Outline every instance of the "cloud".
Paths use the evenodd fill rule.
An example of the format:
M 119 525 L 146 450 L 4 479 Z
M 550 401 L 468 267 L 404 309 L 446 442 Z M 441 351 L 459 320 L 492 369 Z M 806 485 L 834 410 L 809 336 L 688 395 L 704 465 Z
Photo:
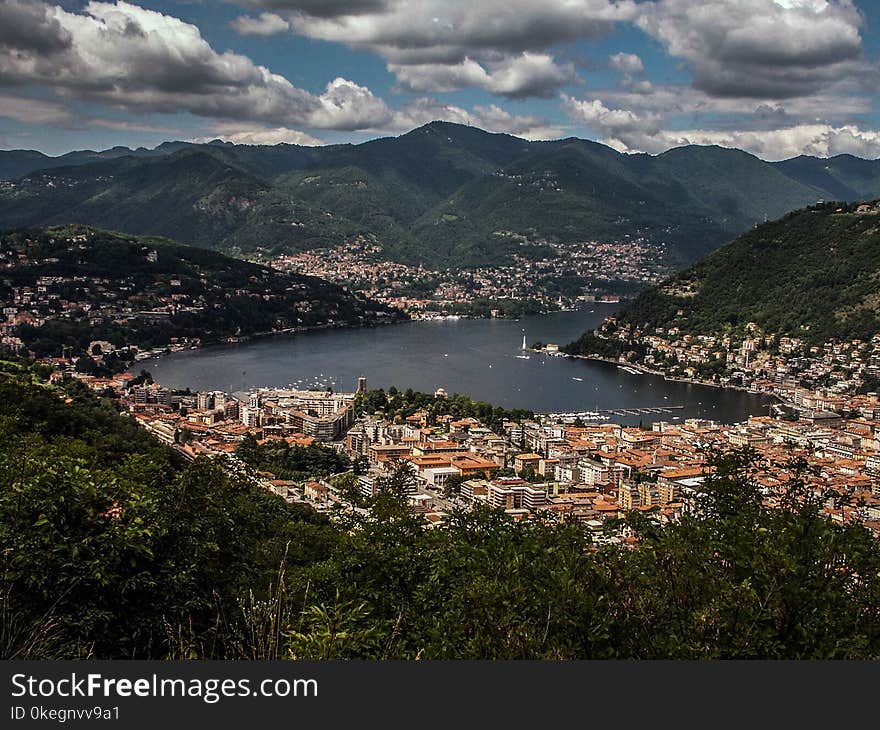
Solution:
M 70 35 L 58 20 L 53 17 L 50 6 L 25 0 L 4 0 L 0 5 L 0 48 L 24 47 L 40 53 L 55 54 L 69 48 L 71 41 Z
M 841 126 L 862 115 L 870 114 L 873 109 L 873 98 L 838 84 L 824 92 L 808 96 L 784 99 L 769 99 L 757 97 L 718 97 L 684 84 L 652 86 L 645 92 L 637 83 L 622 89 L 598 89 L 593 91 L 594 98 L 601 99 L 606 106 L 622 107 L 643 115 L 650 114 L 661 115 L 668 119 L 674 118 L 680 124 L 683 117 L 690 117 L 690 123 L 703 123 L 707 118 L 717 125 L 731 124 L 781 127 L 797 123 L 813 123 L 820 120 Z
M 213 128 L 215 135 L 195 138 L 193 142 L 204 143 L 219 139 L 223 141 L 247 145 L 272 145 L 284 143 L 306 146 L 313 146 L 324 145 L 323 141 L 301 131 L 284 127 L 269 128 L 256 125 L 237 125 L 233 123 L 217 123 Z
M 242 16 L 236 18 L 229 23 L 233 29 L 240 34 L 246 36 L 260 36 L 267 37 L 288 31 L 291 28 L 289 22 L 276 14 L 267 12 L 263 12 L 258 17 Z
M 173 17 L 119 0 L 115 3 L 89 2 L 82 13 L 71 13 L 58 6 L 19 0 L 0 1 L 0 85 L 39 84 L 54 90 L 62 97 L 104 103 L 126 111 L 178 113 L 184 111 L 200 116 L 334 129 L 362 129 L 384 124 L 392 116 L 389 108 L 366 88 L 342 79 L 334 79 L 318 97 L 292 85 L 287 79 L 231 50 L 218 54 L 202 36 L 198 28 Z M 22 22 L 33 23 L 21 36 L 4 29 L 19 27 Z
M 477 62 L 470 58 L 466 58 L 460 62 L 453 64 L 431 63 L 406 65 L 398 64 L 388 64 L 388 70 L 398 78 L 398 88 L 405 91 L 426 92 L 446 92 L 468 87 L 486 87 L 490 81 L 489 73 Z
M 314 38 L 370 48 L 398 64 L 404 56 L 412 63 L 435 62 L 439 58 L 457 62 L 480 51 L 512 53 L 543 50 L 558 43 L 598 37 L 607 32 L 615 21 L 634 19 L 637 5 L 631 0 L 547 0 L 537 3 L 532 0 L 425 0 L 418 2 L 402 2 L 387 0 L 349 9 L 346 2 L 326 3 L 313 2 L 271 2 L 273 9 L 283 14 L 280 5 L 287 9 L 289 18 L 299 34 Z
M 85 120 L 84 125 L 93 125 L 119 131 L 142 132 L 156 134 L 170 134 L 175 135 L 180 133 L 180 130 L 166 126 L 150 124 L 136 121 L 101 118 L 97 118 L 93 117 Z
M 633 0 L 485 0 L 421 0 L 415 3 L 390 0 L 350 4 L 268 0 L 252 0 L 245 5 L 267 8 L 287 19 L 296 33 L 309 38 L 341 43 L 355 49 L 370 51 L 385 59 L 402 89 L 421 92 L 447 91 L 469 87 L 483 88 L 493 94 L 514 98 L 553 96 L 561 86 L 576 79 L 571 64 L 557 64 L 546 49 L 555 45 L 599 37 L 609 31 L 617 21 L 634 20 L 638 8 Z
M 389 64 L 388 69 L 398 77 L 399 88 L 409 91 L 424 92 L 442 92 L 471 87 L 482 88 L 494 94 L 512 98 L 536 97 L 549 98 L 556 94 L 560 87 L 576 79 L 572 64 L 557 65 L 552 55 L 526 52 L 488 65 L 488 70 L 473 59 L 467 58 L 456 64 L 444 64 L 438 63 L 405 65 Z
M 637 25 L 662 43 L 670 54 L 688 62 L 696 88 L 716 96 L 743 96 L 771 98 L 788 98 L 812 94 L 836 82 L 856 75 L 871 76 L 875 73 L 863 59 L 861 33 L 863 16 L 851 0 L 704 0 L 698 4 L 687 0 L 659 0 L 641 5 Z
M 644 72 L 644 65 L 640 57 L 635 54 L 620 52 L 609 57 L 609 66 L 613 69 L 624 73 L 631 76 Z
M 75 118 L 73 112 L 66 106 L 57 102 L 0 94 L 0 117 L 12 119 L 31 124 L 42 124 L 65 125 L 70 123 Z
M 740 130 L 692 130 L 663 132 L 664 145 L 671 147 L 692 144 L 711 144 L 742 149 L 766 160 L 783 160 L 803 154 L 824 157 L 846 154 L 872 159 L 880 156 L 880 132 L 860 129 L 856 124 L 837 127 L 825 124 L 805 124 L 786 128 L 756 131 Z
M 430 98 L 420 98 L 395 114 L 391 131 L 405 131 L 429 122 L 439 120 L 475 126 L 492 132 L 505 133 L 531 140 L 559 138 L 563 133 L 564 127 L 530 115 L 513 115 L 496 105 L 476 106 L 472 111 L 453 105 L 442 103 Z
M 383 11 L 390 3 L 386 0 L 240 0 L 237 4 L 253 8 L 263 8 L 274 11 L 286 11 L 294 13 L 301 13 L 317 17 L 333 17 L 341 15 L 354 15 L 376 11 Z
M 762 129 L 691 129 L 671 130 L 663 128 L 660 114 L 639 114 L 627 109 L 608 108 L 601 100 L 579 100 L 563 96 L 563 107 L 569 118 L 592 129 L 603 142 L 622 152 L 640 152 L 659 153 L 674 147 L 689 145 L 717 145 L 744 150 L 764 159 L 775 160 L 787 159 L 802 154 L 826 157 L 846 153 L 868 158 L 880 158 L 880 132 L 862 129 L 854 124 L 835 126 L 825 123 L 801 123 Z M 775 117 L 776 123 L 786 120 L 785 116 L 780 117 L 776 108 L 769 107 L 762 111 Z
M 651 137 L 661 132 L 661 119 L 659 115 L 649 115 L 641 116 L 630 110 L 609 108 L 600 99 L 586 100 L 578 100 L 564 94 L 562 98 L 563 109 L 571 119 L 585 125 L 601 136 L 616 139 L 640 140 L 645 137 Z
M 342 78 L 336 78 L 328 84 L 324 93 L 317 97 L 317 107 L 306 116 L 307 126 L 319 128 L 348 130 L 373 128 L 381 126 L 391 120 L 392 113 L 383 100 L 375 96 L 368 88 Z
M 526 52 L 519 56 L 494 65 L 487 89 L 493 93 L 513 98 L 534 97 L 549 97 L 555 94 L 558 88 L 576 78 L 573 66 L 569 64 L 563 67 L 558 66 L 551 55 Z

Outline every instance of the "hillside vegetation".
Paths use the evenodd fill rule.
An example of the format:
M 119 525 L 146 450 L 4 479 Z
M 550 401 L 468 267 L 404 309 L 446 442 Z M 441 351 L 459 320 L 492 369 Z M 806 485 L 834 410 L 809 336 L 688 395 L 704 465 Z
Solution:
M 20 230 L 0 235 L 0 260 L 5 264 L 0 282 L 0 300 L 12 304 L 16 292 L 34 291 L 32 303 L 17 305 L 30 316 L 18 327 L 17 334 L 37 356 L 58 355 L 68 346 L 78 355 L 91 341 L 105 340 L 119 348 L 132 344 L 142 348 L 165 346 L 182 337 L 207 342 L 274 331 L 329 325 L 371 325 L 400 318 L 400 312 L 351 293 L 322 279 L 281 272 L 193 246 L 185 246 L 166 239 L 128 235 L 74 225 L 34 230 Z
M 648 335 L 657 328 L 677 327 L 682 333 L 714 334 L 745 330 L 747 323 L 756 323 L 763 331 L 797 337 L 808 343 L 819 344 L 830 340 L 869 339 L 880 331 L 880 209 L 873 203 L 871 212 L 859 213 L 857 204 L 826 203 L 797 211 L 776 221 L 761 225 L 659 286 L 646 290 L 614 316 L 617 323 L 628 323 Z M 600 342 L 589 333 L 568 348 L 571 353 L 597 352 Z

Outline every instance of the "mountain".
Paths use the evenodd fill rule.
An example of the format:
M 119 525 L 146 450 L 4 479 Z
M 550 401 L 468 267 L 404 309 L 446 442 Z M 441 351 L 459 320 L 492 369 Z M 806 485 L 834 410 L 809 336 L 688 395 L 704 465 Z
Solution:
M 118 350 L 132 344 L 142 348 L 164 347 L 180 339 L 208 342 L 269 332 L 324 326 L 369 325 L 399 319 L 400 313 L 376 302 L 372 302 L 321 279 L 285 273 L 200 248 L 182 245 L 165 239 L 132 236 L 79 225 L 23 230 L 0 235 L 0 263 L 4 267 L 0 284 L 0 302 L 17 311 L 8 314 L 8 320 L 19 324 L 13 331 L 36 356 L 55 355 L 70 347 L 74 354 L 85 352 L 90 342 L 98 340 L 110 341 Z
M 880 331 L 880 203 L 860 204 L 823 203 L 791 213 L 779 220 L 760 225 L 659 286 L 645 290 L 596 333 L 588 333 L 567 348 L 571 354 L 619 354 L 606 344 L 615 343 L 620 351 L 644 337 L 676 328 L 680 335 L 744 334 L 752 322 L 765 332 L 793 336 L 810 344 L 821 344 L 831 339 L 868 341 Z M 618 341 L 618 334 L 628 331 L 631 342 Z
M 832 199 L 846 200 L 871 199 L 880 196 L 880 176 L 877 161 L 866 160 L 849 155 L 840 155 L 829 159 L 801 156 L 786 161 L 775 163 L 775 167 L 785 174 L 806 184 L 829 191 Z
M 658 155 L 625 155 L 601 144 L 574 138 L 539 143 L 446 122 L 434 122 L 397 137 L 322 147 L 168 143 L 153 150 L 111 150 L 101 153 L 71 153 L 58 159 L 19 151 L 0 153 L 0 229 L 76 222 L 174 239 L 235 254 L 274 254 L 327 246 L 364 237 L 380 242 L 388 258 L 409 263 L 462 267 L 510 262 L 512 253 L 540 259 L 546 253 L 541 243 L 641 237 L 653 243 L 669 265 L 679 267 L 696 260 L 753 225 L 822 199 L 864 199 L 880 193 L 880 163 L 842 155 L 828 160 L 805 157 L 770 164 L 744 152 L 716 147 L 683 147 Z
M 102 151 L 85 150 L 73 151 L 57 157 L 51 157 L 37 151 L 25 150 L 0 150 L 0 180 L 12 180 L 38 170 L 90 164 L 96 162 L 130 156 L 139 157 L 153 157 L 167 154 L 190 145 L 184 142 L 166 142 L 152 150 L 143 147 L 134 149 L 123 146 L 118 146 Z

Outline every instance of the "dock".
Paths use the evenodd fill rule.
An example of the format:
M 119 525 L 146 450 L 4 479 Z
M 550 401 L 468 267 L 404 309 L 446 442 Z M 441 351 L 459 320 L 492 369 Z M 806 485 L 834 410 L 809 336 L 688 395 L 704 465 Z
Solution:
M 561 412 L 538 414 L 546 417 L 558 420 L 573 420 L 577 418 L 584 420 L 602 420 L 617 416 L 634 416 L 650 414 L 671 414 L 685 409 L 685 405 L 669 405 L 667 406 L 656 406 L 632 408 L 600 409 L 576 412 Z

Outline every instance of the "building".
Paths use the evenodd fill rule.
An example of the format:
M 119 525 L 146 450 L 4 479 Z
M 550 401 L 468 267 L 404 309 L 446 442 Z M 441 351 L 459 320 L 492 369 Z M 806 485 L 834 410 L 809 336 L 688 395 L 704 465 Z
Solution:
M 547 503 L 547 493 L 544 485 L 532 485 L 520 483 L 514 484 L 499 482 L 491 482 L 488 489 L 488 502 L 493 507 L 508 510 L 524 510 L 533 511 Z
M 537 473 L 539 465 L 542 459 L 541 455 L 534 453 L 524 453 L 514 456 L 514 470 L 517 474 L 521 474 L 524 470 L 528 469 L 535 473 Z

